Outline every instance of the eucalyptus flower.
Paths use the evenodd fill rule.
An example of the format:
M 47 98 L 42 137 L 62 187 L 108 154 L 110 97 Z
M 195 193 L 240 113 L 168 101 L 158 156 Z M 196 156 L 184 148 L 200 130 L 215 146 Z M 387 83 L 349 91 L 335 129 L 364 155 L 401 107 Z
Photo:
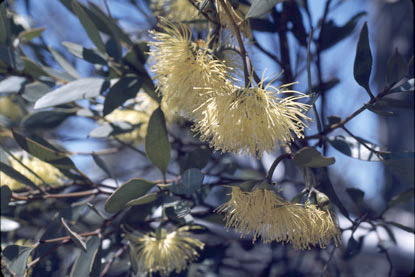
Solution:
M 8 157 L 11 167 L 21 174 L 26 177 L 35 184 L 39 186 L 44 184 L 42 179 L 51 186 L 56 187 L 63 185 L 64 175 L 58 169 L 53 166 L 34 157 L 26 154 L 16 153 L 12 154 L 21 161 L 27 168 L 11 157 Z M 25 188 L 25 185 L 10 177 L 1 171 L 0 174 L 0 179 L 1 185 L 7 185 L 12 190 L 19 190 Z M 39 176 L 39 177 L 30 172 L 27 167 Z
M 201 39 L 196 42 L 191 41 L 192 35 L 190 30 L 185 24 L 174 24 L 162 18 L 159 27 L 164 32 L 150 32 L 155 41 L 150 42 L 150 54 L 156 63 L 152 66 L 152 71 L 156 73 L 155 77 L 158 81 L 157 89 L 163 95 L 163 102 L 170 108 L 174 110 L 178 110 L 188 117 L 193 118 L 198 117 L 193 111 L 206 100 L 210 94 L 214 94 L 219 92 L 224 88 L 227 77 L 226 67 L 222 61 L 216 59 L 207 48 L 207 43 Z
M 288 202 L 270 188 L 255 188 L 251 191 L 247 192 L 242 190 L 238 187 L 232 187 L 231 199 L 217 209 L 217 213 L 225 213 L 226 228 L 234 228 L 244 237 L 252 234 L 254 243 L 260 236 L 264 243 L 269 243 L 273 241 L 292 244 L 294 248 L 301 249 L 308 249 L 312 246 L 316 246 L 325 247 L 334 239 L 336 247 L 340 241 L 339 231 L 331 216 L 312 206 L 305 207 L 301 204 Z
M 137 265 L 140 272 L 147 273 L 159 272 L 160 273 L 166 275 L 174 271 L 178 273 L 186 269 L 191 262 L 198 258 L 198 251 L 204 249 L 204 243 L 192 237 L 188 231 L 198 227 L 187 226 L 183 226 L 174 231 L 168 232 L 167 230 L 162 228 L 159 233 L 153 232 L 139 236 L 136 236 L 131 233 L 127 233 L 126 237 L 130 242 L 132 256 Z
M 199 120 L 195 125 L 195 131 L 199 133 L 201 141 L 209 141 L 211 146 L 216 150 L 238 154 L 262 157 L 264 152 L 269 152 L 275 149 L 278 143 L 282 144 L 289 143 L 294 139 L 294 135 L 300 138 L 303 137 L 304 121 L 310 119 L 303 113 L 309 109 L 309 105 L 301 103 L 296 101 L 309 96 L 286 88 L 293 84 L 284 84 L 278 87 L 274 87 L 269 84 L 264 86 L 264 78 L 256 85 L 252 85 L 245 88 L 240 88 L 232 85 L 228 86 L 228 92 L 211 97 L 197 109 L 201 115 Z M 289 96 L 282 97 L 283 93 Z

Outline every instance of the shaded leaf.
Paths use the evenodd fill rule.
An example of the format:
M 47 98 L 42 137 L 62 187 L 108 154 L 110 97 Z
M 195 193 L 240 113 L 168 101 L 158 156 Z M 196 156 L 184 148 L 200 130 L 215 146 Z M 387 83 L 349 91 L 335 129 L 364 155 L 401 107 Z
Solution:
M 110 177 L 113 178 L 113 176 L 110 170 L 103 159 L 100 156 L 93 152 L 92 155 L 93 159 L 98 166 Z
M 399 53 L 397 48 L 396 47 L 394 54 L 388 59 L 387 66 L 387 82 L 390 84 L 394 83 L 402 79 L 406 75 L 408 70 L 407 63 L 402 55 Z
M 111 87 L 108 93 L 105 98 L 103 111 L 104 117 L 110 113 L 115 109 L 123 104 L 127 100 L 135 97 L 139 91 L 141 87 L 142 83 L 142 79 L 138 79 L 137 77 L 123 77 L 116 83 Z
M 0 166 L 0 170 L 4 172 L 5 174 L 14 179 L 20 183 L 31 188 L 35 189 L 39 189 L 40 188 L 29 179 L 25 176 L 20 173 L 10 166 L 7 165 L 2 162 L 0 162 L 1 168 Z
M 33 61 L 27 57 L 23 56 L 25 57 L 21 57 L 21 61 L 22 60 L 24 65 L 24 69 L 23 72 L 28 75 L 33 77 L 34 79 L 38 79 L 42 76 L 49 76 L 49 75 L 45 70 L 43 66 Z
M 35 28 L 28 30 L 26 30 L 20 33 L 18 37 L 22 43 L 24 43 L 28 42 L 37 37 L 41 35 L 45 29 L 44 27 L 42 28 Z
M 87 247 L 81 236 L 75 232 L 70 229 L 70 228 L 65 221 L 63 217 L 61 217 L 61 221 L 65 229 L 68 233 L 71 239 L 74 243 L 74 244 L 85 252 L 87 251 Z
M 176 194 L 183 195 L 190 195 L 194 193 L 201 187 L 203 179 L 203 176 L 200 170 L 201 169 L 191 168 L 192 169 L 185 170 L 181 176 L 181 182 L 177 182 L 168 187 L 169 190 Z
M 410 79 L 406 78 L 404 78 L 401 80 L 391 88 L 390 93 L 405 92 L 412 92 L 413 94 L 415 87 L 415 78 Z
M 366 15 L 366 12 L 359 12 L 351 18 L 349 20 L 345 25 L 341 26 L 337 26 L 333 20 L 326 21 L 323 31 L 320 36 L 320 50 L 322 51 L 331 47 L 338 43 L 347 37 L 352 33 L 355 28 L 358 21 L 363 15 Z
M 92 236 L 87 240 L 86 244 L 87 252 L 80 252 L 80 255 L 76 259 L 71 271 L 70 275 L 71 277 L 86 276 L 99 276 L 100 272 L 100 263 L 101 265 L 100 252 L 101 240 L 96 236 Z
M 393 197 L 388 203 L 388 207 L 390 208 L 400 204 L 408 202 L 410 199 L 414 197 L 414 188 L 411 188 Z
M 249 21 L 251 29 L 256 31 L 265 32 L 269 32 L 274 33 L 278 31 L 279 30 L 278 25 L 266 19 L 256 18 L 249 18 Z
M 415 162 L 415 156 L 414 152 L 393 152 L 391 153 L 382 153 L 383 160 L 382 161 L 392 172 L 402 183 L 406 183 L 412 185 L 415 183 L 414 172 L 415 165 L 414 160 Z
M 7 185 L 2 185 L 1 188 L 1 209 L 0 208 L 1 214 L 6 213 L 9 208 L 8 206 L 11 198 L 12 197 L 12 193 L 10 189 Z M 1 163 L 2 165 L 4 164 L 2 163 Z
M 159 193 L 157 192 L 153 192 L 140 197 L 136 199 L 130 201 L 126 203 L 126 206 L 133 206 L 147 204 L 153 202 L 158 199 L 159 195 Z
M 29 257 L 33 249 L 34 248 L 30 247 L 15 245 L 8 245 L 2 252 L 2 261 L 4 257 L 4 259 L 9 268 L 10 271 L 13 272 L 16 276 L 20 277 L 24 276 L 27 263 Z
M 93 64 L 96 64 L 107 65 L 107 62 L 104 56 L 99 52 L 94 49 L 89 49 L 82 46 L 78 44 L 70 42 L 62 42 L 62 46 L 63 44 L 68 50 L 71 53 L 75 56 Z
M 366 144 L 368 146 L 372 149 L 379 152 L 381 151 L 380 147 L 362 138 L 357 137 L 355 138 L 359 138 L 359 141 L 354 138 L 350 136 L 345 136 L 340 135 L 336 136 L 329 136 L 328 139 L 329 143 L 336 149 L 342 153 L 350 157 L 362 160 L 369 161 L 379 161 L 381 160 L 378 155 L 374 152 L 366 148 L 362 143 Z
M 77 169 L 72 161 L 66 154 L 45 146 L 12 130 L 14 138 L 21 148 L 22 147 L 27 152 L 45 162 L 47 162 L 59 168 L 68 169 Z
M 86 99 L 99 96 L 105 87 L 103 79 L 97 78 L 85 78 L 73 81 L 58 88 L 46 94 L 36 101 L 34 108 L 37 109 L 49 107 L 72 102 L 78 100 L 82 99 Z
M 319 152 L 314 148 L 310 147 L 305 147 L 296 152 L 293 158 L 294 163 L 298 166 L 302 166 L 315 168 L 322 167 L 326 167 L 330 165 L 335 163 L 335 159 L 333 157 L 327 158 L 325 157 Z
M 76 14 L 85 30 L 87 32 L 88 36 L 98 49 L 101 53 L 105 53 L 105 46 L 103 41 L 96 26 L 89 16 L 87 14 L 82 6 L 74 0 L 72 2 L 72 7 L 75 14 Z
M 111 213 L 115 213 L 123 209 L 129 201 L 140 197 L 147 193 L 155 184 L 146 180 L 142 179 L 133 179 L 123 184 L 107 199 L 104 207 L 107 212 Z
M 246 18 L 259 17 L 263 16 L 265 14 L 277 4 L 284 1 L 285 0 L 254 0 L 253 3 L 252 3 L 247 15 Z
M 327 117 L 329 125 L 333 125 L 341 122 L 341 118 L 337 116 L 328 116 L 328 119 Z
M 387 116 L 393 116 L 395 113 L 391 111 L 390 112 L 390 108 L 387 102 L 382 99 L 375 102 L 375 103 L 368 106 L 367 105 L 367 109 L 371 111 L 380 115 Z
M 369 90 L 369 81 L 371 73 L 372 65 L 372 56 L 369 41 L 367 22 L 365 22 L 361 30 L 359 39 L 356 51 L 356 54 L 354 64 L 354 77 L 358 84 L 363 87 L 367 90 Z
M 154 165 L 160 169 L 163 175 L 165 175 L 167 169 L 170 161 L 171 156 L 170 151 L 170 144 L 168 140 L 167 131 L 165 123 L 165 118 L 163 113 L 160 107 L 154 110 L 149 120 L 146 137 L 145 138 L 145 148 L 147 156 L 153 165 Z
M 56 110 L 41 111 L 30 114 L 23 119 L 21 123 L 23 127 L 28 129 L 35 128 L 53 128 L 57 126 L 64 121 L 67 117 L 75 114 L 75 112 L 58 109 L 54 109 Z
M 358 208 L 359 210 L 361 205 L 361 204 L 363 201 L 365 193 L 361 190 L 356 188 L 346 188 L 346 192 L 347 192 L 350 198 L 351 198 Z
M 51 90 L 51 87 L 44 83 L 42 82 L 36 81 L 31 83 L 24 86 L 23 93 L 21 94 L 24 99 L 30 102 L 35 102 Z
M 358 241 L 354 239 L 353 236 L 351 236 L 347 244 L 346 249 L 343 255 L 344 259 L 347 260 L 355 256 L 360 253 L 361 250 L 363 245 L 364 236 L 359 237 Z
M 294 35 L 298 41 L 300 45 L 305 46 L 307 46 L 307 34 L 305 30 L 303 22 L 302 15 L 297 4 L 294 2 L 290 2 L 289 7 L 289 11 L 288 18 L 292 23 L 292 27 L 291 31 Z
M 179 160 L 180 170 L 182 174 L 185 170 L 192 168 L 196 168 L 203 169 L 207 164 L 208 163 L 212 153 L 210 149 L 204 146 L 199 147 L 201 148 L 197 148 L 184 154 L 179 156 Z

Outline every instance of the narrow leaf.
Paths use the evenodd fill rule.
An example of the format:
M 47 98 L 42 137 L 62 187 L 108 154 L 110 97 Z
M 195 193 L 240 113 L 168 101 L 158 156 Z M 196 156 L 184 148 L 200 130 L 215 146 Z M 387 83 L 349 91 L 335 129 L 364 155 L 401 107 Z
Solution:
M 260 17 L 265 14 L 277 4 L 286 0 L 254 0 L 254 2 L 252 3 L 247 15 L 246 18 L 259 17 Z
M 127 100 L 135 97 L 139 91 L 141 87 L 142 83 L 142 79 L 138 79 L 137 77 L 126 77 L 120 79 L 115 85 L 111 87 L 105 99 L 103 112 L 104 116 L 108 115 L 110 113 L 115 109 L 123 104 Z
M 58 88 L 53 91 L 48 93 L 36 101 L 34 108 L 37 109 L 49 107 L 72 102 L 78 100 L 82 99 L 86 99 L 99 96 L 104 87 L 104 80 L 99 78 L 86 78 L 73 81 Z
M 65 229 L 68 233 L 71 239 L 74 243 L 74 244 L 85 252 L 87 251 L 87 247 L 81 236 L 75 232 L 70 229 L 70 228 L 65 221 L 63 217 L 61 217 L 61 222 Z
M 131 200 L 138 198 L 146 194 L 154 185 L 154 183 L 143 179 L 133 179 L 121 185 L 107 200 L 104 207 L 107 212 L 111 213 L 115 213 L 123 209 L 127 203 Z
M 77 71 L 60 53 L 56 51 L 51 47 L 49 47 L 49 50 L 51 54 L 52 54 L 54 58 L 62 68 L 63 69 L 69 74 L 76 79 L 79 79 L 80 77 Z
M 363 201 L 365 193 L 361 190 L 356 188 L 347 188 L 346 191 L 347 192 L 349 196 L 353 201 L 360 210 L 360 206 Z
M 39 111 L 31 114 L 27 116 L 22 120 L 21 124 L 24 128 L 29 129 L 38 129 L 36 128 L 43 129 L 52 128 L 56 127 L 61 123 L 68 117 L 74 114 L 75 112 L 56 109 L 56 110 Z
M 153 192 L 140 197 L 136 199 L 130 201 L 126 203 L 126 206 L 131 206 L 142 205 L 147 204 L 153 202 L 158 199 L 159 195 L 159 193 L 157 192 Z
M 390 85 L 402 79 L 406 75 L 408 71 L 408 67 L 407 63 L 402 55 L 399 53 L 397 48 L 396 47 L 394 54 L 388 59 L 387 66 L 387 81 Z
M 27 152 L 43 161 L 51 164 L 58 168 L 69 169 L 75 169 L 76 167 L 72 161 L 65 153 L 59 152 L 54 149 L 52 149 L 20 134 L 14 131 L 12 132 L 15 140 L 19 145 L 21 147 Z
M 10 200 L 12 196 L 12 193 L 10 189 L 7 185 L 2 185 L 1 188 L 1 192 L 0 190 L 1 196 L 1 210 L 0 208 L 1 214 L 2 214 L 7 211 L 9 207 L 8 207 Z
M 36 28 L 24 31 L 18 34 L 20 35 L 18 36 L 21 41 L 21 42 L 25 43 L 30 41 L 35 38 L 41 35 L 45 29 L 44 27 L 42 28 Z
M 88 36 L 98 49 L 100 52 L 105 53 L 105 46 L 97 28 L 93 21 L 91 20 L 87 14 L 84 9 L 77 1 L 73 0 L 72 3 L 72 7 L 75 14 L 76 14 L 88 35 Z
M 2 162 L 0 162 L 1 168 L 0 166 L 0 170 L 4 172 L 5 174 L 14 179 L 20 183 L 31 188 L 35 189 L 39 189 L 40 188 L 29 179 L 25 176 L 20 173 L 10 166 L 7 165 Z M 2 192 L 3 194 L 3 189 Z
M 367 22 L 365 22 L 361 30 L 359 39 L 356 51 L 356 54 L 354 64 L 354 77 L 358 84 L 365 88 L 367 90 L 369 90 L 369 81 L 371 73 L 372 65 L 372 56 L 369 41 Z
M 100 268 L 101 259 L 100 261 L 100 253 L 101 239 L 96 236 L 92 236 L 94 237 L 89 238 L 86 243 L 86 247 L 87 251 L 85 252 L 81 252 L 79 256 L 77 257 L 73 266 L 70 275 L 71 277 L 86 276 L 99 276 L 99 270 L 93 268 L 97 266 L 97 263 Z
M 170 144 L 168 140 L 167 131 L 165 123 L 165 118 L 163 112 L 159 106 L 152 114 L 149 121 L 148 126 L 147 133 L 145 139 L 145 149 L 148 157 L 152 164 L 159 168 L 164 176 L 165 174 L 171 158 L 170 153 Z
M 107 65 L 107 62 L 105 58 L 101 53 L 94 49 L 89 49 L 82 46 L 78 44 L 70 42 L 62 42 L 62 46 L 63 44 L 68 50 L 71 53 L 75 56 L 93 64 L 96 64 Z
M 410 199 L 414 197 L 414 188 L 411 188 L 393 197 L 388 203 L 388 207 L 390 208 L 400 204 L 408 202 Z
M 4 260 L 8 266 L 10 271 L 14 273 L 16 277 L 21 277 L 25 276 L 25 271 L 28 259 L 33 249 L 34 248 L 17 245 L 8 245 L 2 252 L 2 261 L 4 257 Z

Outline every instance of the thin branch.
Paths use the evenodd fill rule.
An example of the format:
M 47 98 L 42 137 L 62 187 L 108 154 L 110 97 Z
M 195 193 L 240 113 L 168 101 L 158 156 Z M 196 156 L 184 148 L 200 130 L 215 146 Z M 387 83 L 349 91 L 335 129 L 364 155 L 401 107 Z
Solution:
M 277 166 L 283 159 L 291 159 L 291 153 L 286 153 L 277 157 L 271 166 L 266 176 L 266 178 L 269 184 L 273 183 L 272 182 L 272 177 Z

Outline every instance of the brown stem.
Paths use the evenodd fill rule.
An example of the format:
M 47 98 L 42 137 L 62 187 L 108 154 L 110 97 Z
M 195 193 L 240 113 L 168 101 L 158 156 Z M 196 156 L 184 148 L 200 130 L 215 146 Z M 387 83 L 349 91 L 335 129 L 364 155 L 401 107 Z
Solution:
M 277 166 L 283 159 L 291 159 L 291 153 L 286 153 L 277 157 L 276 159 L 271 166 L 266 176 L 266 178 L 269 184 L 272 184 L 272 177 Z

